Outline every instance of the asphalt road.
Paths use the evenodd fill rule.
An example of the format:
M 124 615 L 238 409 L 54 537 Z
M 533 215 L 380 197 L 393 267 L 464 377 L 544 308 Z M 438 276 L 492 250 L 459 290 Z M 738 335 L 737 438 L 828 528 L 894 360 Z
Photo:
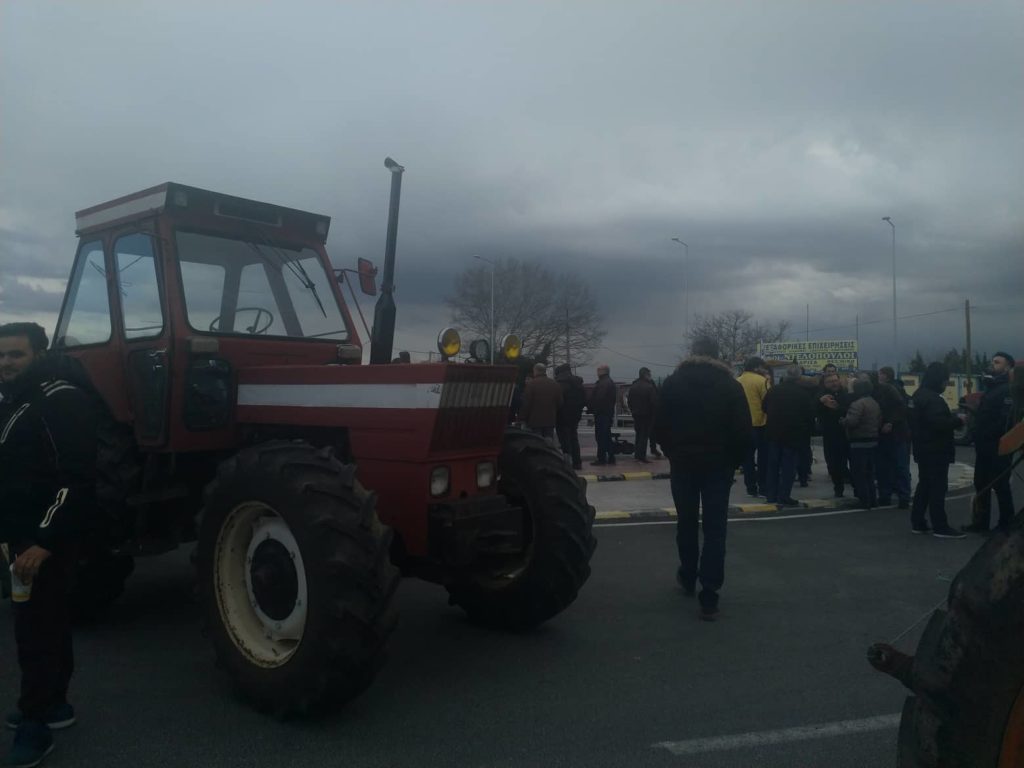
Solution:
M 894 766 L 896 729 L 892 718 L 868 731 L 794 740 L 793 730 L 817 724 L 878 722 L 865 719 L 898 714 L 905 694 L 895 681 L 871 671 L 863 652 L 872 641 L 892 639 L 945 598 L 951 578 L 980 544 L 980 538 L 948 541 L 910 535 L 905 512 L 880 510 L 807 518 L 730 523 L 727 576 L 718 623 L 698 622 L 695 603 L 675 588 L 673 524 L 617 525 L 600 527 L 592 576 L 573 607 L 534 633 L 511 635 L 477 629 L 446 603 L 443 589 L 415 581 L 403 582 L 396 598 L 402 621 L 391 642 L 389 661 L 371 688 L 342 712 L 309 722 L 283 723 L 249 711 L 213 664 L 211 650 L 200 632 L 186 551 L 142 562 L 115 614 L 105 623 L 76 634 L 78 669 L 71 691 L 81 722 L 58 736 L 58 748 L 46 765 L 73 766 L 452 766 L 503 768 L 534 766 L 858 766 Z M 8 605 L 0 606 L 0 689 L 13 704 L 18 679 Z M 966 519 L 966 499 L 950 503 L 953 519 Z M 752 733 L 747 745 L 707 739 Z M 898 644 L 913 649 L 920 625 Z

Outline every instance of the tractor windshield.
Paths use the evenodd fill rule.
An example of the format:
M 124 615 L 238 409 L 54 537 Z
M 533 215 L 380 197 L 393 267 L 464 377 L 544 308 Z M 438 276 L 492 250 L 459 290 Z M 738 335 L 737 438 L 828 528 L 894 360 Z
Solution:
M 179 230 L 176 234 L 178 258 L 189 325 L 196 330 L 218 333 L 347 340 L 350 335 L 331 288 L 331 280 L 317 253 L 311 248 L 272 241 L 254 228 L 251 238 L 236 238 Z

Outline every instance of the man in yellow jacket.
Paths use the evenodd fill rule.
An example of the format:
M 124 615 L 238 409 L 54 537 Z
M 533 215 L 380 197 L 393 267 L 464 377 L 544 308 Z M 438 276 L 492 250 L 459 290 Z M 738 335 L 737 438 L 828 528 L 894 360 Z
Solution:
M 752 437 L 750 449 L 743 465 L 743 471 L 747 494 L 755 497 L 764 495 L 765 489 L 767 464 L 764 453 L 766 416 L 763 407 L 763 402 L 768 390 L 768 381 L 758 370 L 765 367 L 764 361 L 757 357 L 750 357 L 745 361 L 744 371 L 738 378 L 746 396 L 751 416 L 752 426 Z

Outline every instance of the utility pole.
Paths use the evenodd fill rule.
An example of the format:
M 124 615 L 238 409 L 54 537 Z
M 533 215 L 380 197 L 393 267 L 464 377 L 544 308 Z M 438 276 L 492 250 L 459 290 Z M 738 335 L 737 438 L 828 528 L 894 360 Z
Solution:
M 855 340 L 859 343 L 859 312 L 855 316 Z
M 886 216 L 881 219 L 891 226 L 892 240 L 892 306 L 893 304 L 892 316 L 893 328 L 892 332 L 893 360 L 898 370 L 899 367 L 897 349 L 898 345 L 897 332 L 896 277 L 896 228 L 891 216 Z
M 968 298 L 965 302 L 965 319 L 966 341 L 966 374 L 967 376 L 966 385 L 968 393 L 973 392 L 972 367 L 972 352 L 971 329 L 970 302 Z
M 571 353 L 570 334 L 569 313 L 569 309 L 570 308 L 566 307 L 566 347 L 567 359 L 566 357 L 567 364 L 571 366 Z
M 805 340 L 809 342 L 809 302 L 806 306 L 806 315 L 805 336 Z

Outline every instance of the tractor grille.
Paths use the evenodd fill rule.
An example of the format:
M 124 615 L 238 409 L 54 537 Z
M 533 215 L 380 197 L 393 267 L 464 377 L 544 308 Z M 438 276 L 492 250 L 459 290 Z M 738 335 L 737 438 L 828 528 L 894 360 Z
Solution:
M 442 391 L 440 405 L 431 443 L 431 450 L 442 451 L 465 448 L 474 449 L 490 446 L 499 447 L 508 417 L 508 410 L 514 387 L 515 369 L 465 365 L 454 365 L 449 368 Z

